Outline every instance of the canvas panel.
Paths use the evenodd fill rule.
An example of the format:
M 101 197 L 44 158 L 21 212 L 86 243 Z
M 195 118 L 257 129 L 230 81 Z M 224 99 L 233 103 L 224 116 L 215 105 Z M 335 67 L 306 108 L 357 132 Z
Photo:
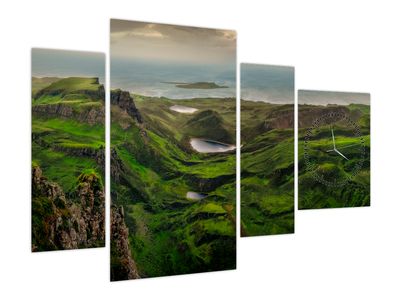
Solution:
M 32 49 L 32 92 L 31 96 L 32 130 L 32 252 L 99 247 L 105 246 L 105 235 L 104 228 L 105 220 L 104 175 L 105 163 L 105 94 L 104 87 L 105 57 L 103 53 L 99 53 L 45 49 Z
M 299 145 L 298 150 L 299 166 L 298 187 L 299 185 L 298 205 L 299 209 L 312 209 L 350 207 L 370 206 L 370 95 L 366 93 L 357 93 L 298 90 L 298 109 Z
M 111 24 L 110 64 L 111 70 L 111 281 L 233 269 L 236 267 L 236 141 L 235 137 L 236 119 L 236 35 L 234 31 L 119 20 L 112 19 Z

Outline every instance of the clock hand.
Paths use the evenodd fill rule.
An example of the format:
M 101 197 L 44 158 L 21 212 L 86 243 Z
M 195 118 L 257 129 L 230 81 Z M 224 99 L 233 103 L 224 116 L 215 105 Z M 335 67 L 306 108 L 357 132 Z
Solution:
M 333 128 L 331 128 L 332 135 L 333 145 L 334 149 L 336 149 L 335 142 L 334 133 L 333 132 Z
M 357 144 L 351 144 L 353 145 L 342 146 L 344 147 L 339 147 L 339 149 L 343 149 L 356 146 L 360 146 Z
M 350 160 L 339 151 L 335 148 L 334 151 L 338 153 L 340 155 L 347 160 Z

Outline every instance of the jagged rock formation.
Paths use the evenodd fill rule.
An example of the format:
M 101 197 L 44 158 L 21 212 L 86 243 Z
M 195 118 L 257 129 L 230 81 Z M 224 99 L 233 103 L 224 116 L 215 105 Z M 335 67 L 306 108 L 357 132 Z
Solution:
M 119 89 L 111 91 L 110 99 L 111 101 L 111 105 L 117 105 L 121 108 L 125 110 L 130 116 L 140 124 L 144 123 L 143 122 L 143 119 L 140 113 L 136 107 L 134 101 L 129 92 L 120 90 L 121 89 Z
M 112 204 L 111 211 L 111 280 L 114 281 L 122 280 L 135 279 L 140 278 L 136 265 L 131 255 L 129 243 L 129 231 L 124 221 L 124 212 L 123 207 L 118 207 Z
M 91 125 L 100 124 L 104 124 L 105 120 L 105 113 L 104 106 L 93 106 L 86 109 L 80 110 L 74 109 L 74 107 L 66 103 L 58 103 L 56 104 L 50 104 L 36 105 L 32 106 L 32 113 L 36 115 L 41 117 L 48 118 L 60 117 L 66 119 L 75 119 L 81 122 L 85 122 Z
M 104 246 L 105 238 L 105 233 L 104 229 L 105 223 L 104 191 L 100 179 L 94 174 L 81 174 L 77 179 L 76 199 L 67 199 L 63 191 L 59 185 L 49 181 L 43 176 L 42 171 L 39 166 L 33 166 L 32 171 L 32 251 L 41 251 L 86 248 Z

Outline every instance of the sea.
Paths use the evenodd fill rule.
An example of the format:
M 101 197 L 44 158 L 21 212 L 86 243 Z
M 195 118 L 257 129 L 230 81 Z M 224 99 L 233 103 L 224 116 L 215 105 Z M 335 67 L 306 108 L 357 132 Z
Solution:
M 104 53 L 94 52 L 76 51 L 49 49 L 34 48 L 32 51 L 32 76 L 39 77 L 95 77 L 99 78 L 99 82 L 104 84 L 105 80 L 105 57 Z
M 252 101 L 259 101 L 277 104 L 294 104 L 294 68 L 292 67 L 268 65 L 250 64 L 241 63 L 241 99 Z
M 118 88 L 136 94 L 153 97 L 166 97 L 171 99 L 214 98 L 236 97 L 236 65 L 225 65 L 219 64 L 213 65 L 209 64 L 197 65 L 173 63 L 141 61 L 127 60 L 119 58 L 112 58 L 110 64 L 111 73 L 110 76 L 111 88 L 114 89 Z M 213 82 L 222 86 L 227 86 L 227 88 L 207 89 L 194 89 L 178 88 L 175 83 L 194 83 L 196 82 Z

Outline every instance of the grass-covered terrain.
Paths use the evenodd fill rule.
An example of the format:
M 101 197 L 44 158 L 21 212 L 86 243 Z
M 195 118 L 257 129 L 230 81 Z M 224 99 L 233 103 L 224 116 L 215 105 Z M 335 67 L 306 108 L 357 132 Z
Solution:
M 138 120 L 117 104 L 111 105 L 111 194 L 113 204 L 123 205 L 125 213 L 125 221 L 129 229 L 129 238 L 131 253 L 141 277 L 150 277 L 229 269 L 236 268 L 235 192 L 235 152 L 198 154 L 190 145 L 190 138 L 195 137 L 211 138 L 216 141 L 235 143 L 235 99 L 203 99 L 173 100 L 165 98 L 154 98 L 137 95 L 132 95 L 135 104 L 141 116 Z M 190 114 L 179 113 L 169 108 L 174 105 L 183 105 L 199 109 L 196 113 Z M 196 200 L 185 198 L 188 191 L 206 194 L 205 198 Z M 114 260 L 111 258 L 112 269 Z
M 326 106 L 310 105 L 299 105 L 299 151 L 298 155 L 299 161 L 299 209 L 311 209 L 368 206 L 370 205 L 370 105 L 351 104 L 349 105 L 330 105 Z M 336 113 L 340 115 L 347 116 L 353 121 L 355 126 L 345 120 L 340 118 L 331 123 L 330 121 L 324 121 L 313 130 L 313 122 L 318 119 L 326 120 L 325 116 L 331 113 Z M 333 131 L 336 149 L 345 156 L 345 158 L 331 150 L 333 146 L 332 130 Z
M 242 145 L 241 152 L 241 236 L 248 236 L 293 233 L 294 229 L 294 131 L 293 127 L 294 105 L 281 105 L 241 100 L 241 141 Z
M 77 179 L 82 173 L 95 172 L 104 180 L 104 154 L 105 140 L 104 119 L 102 123 L 100 116 L 104 116 L 104 100 L 100 96 L 105 94 L 103 88 L 98 82 L 97 78 L 81 78 L 77 77 L 61 78 L 38 78 L 32 77 L 32 161 L 42 169 L 44 175 L 50 180 L 60 185 L 66 194 L 71 193 L 76 189 Z M 94 113 L 99 117 L 93 118 Z

